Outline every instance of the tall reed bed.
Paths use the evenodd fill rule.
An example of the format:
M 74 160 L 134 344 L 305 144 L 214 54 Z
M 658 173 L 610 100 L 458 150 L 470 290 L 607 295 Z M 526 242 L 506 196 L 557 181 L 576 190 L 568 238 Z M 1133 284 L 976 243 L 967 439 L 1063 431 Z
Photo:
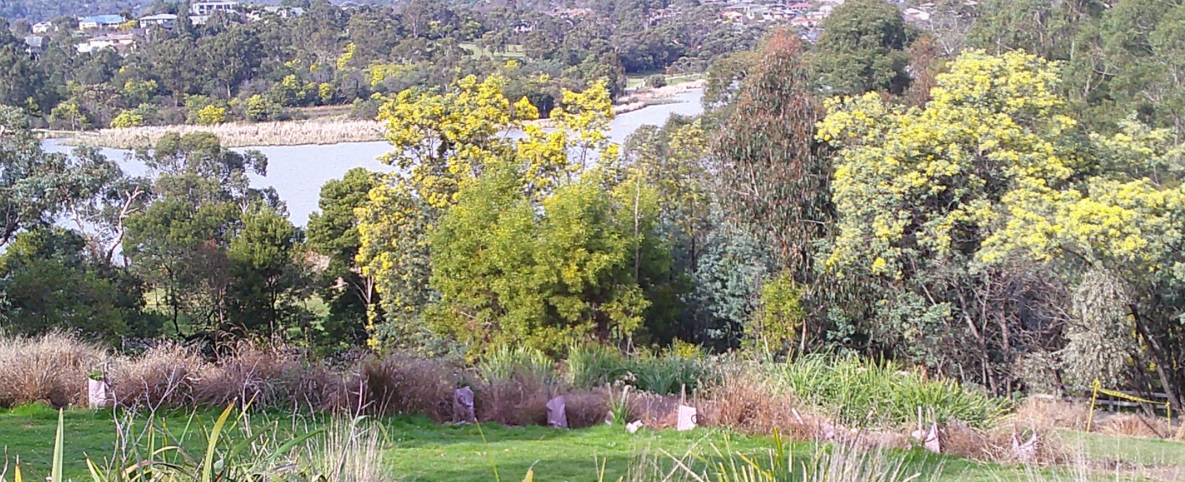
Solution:
M 208 126 L 185 125 L 140 127 L 105 129 L 81 135 L 71 140 L 70 144 L 123 149 L 151 148 L 161 136 L 169 132 L 175 132 L 181 135 L 196 132 L 209 132 L 218 136 L 224 147 L 246 147 L 323 144 L 376 141 L 384 139 L 384 125 L 376 121 L 350 120 L 309 120 L 297 121 L 246 123 L 231 123 Z

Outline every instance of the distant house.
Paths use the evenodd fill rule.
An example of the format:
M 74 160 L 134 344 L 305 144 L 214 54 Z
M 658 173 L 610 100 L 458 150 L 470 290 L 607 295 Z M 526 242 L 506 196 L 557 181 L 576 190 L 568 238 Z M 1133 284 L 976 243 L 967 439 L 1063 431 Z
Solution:
M 39 58 L 44 49 L 44 45 L 45 37 L 34 35 L 24 37 L 24 42 L 26 45 L 26 51 L 31 57 Z
M 172 28 L 175 26 L 178 16 L 174 14 L 159 14 L 142 17 L 139 20 L 140 26 L 147 28 L 155 27 L 168 28 Z
M 32 33 L 37 34 L 42 34 L 47 33 L 54 28 L 51 22 L 40 22 L 32 25 Z
M 299 7 L 268 6 L 267 6 L 263 9 L 267 12 L 276 14 L 283 18 L 297 18 L 302 16 L 305 12 L 303 8 Z
M 225 0 L 213 0 L 209 1 L 201 1 L 190 4 L 190 13 L 197 16 L 209 16 L 219 11 L 226 12 L 232 12 L 237 10 L 238 2 Z
M 926 22 L 930 20 L 931 15 L 928 11 L 917 8 L 906 8 L 903 13 L 904 18 L 908 21 L 919 22 Z
M 123 17 L 119 15 L 100 15 L 81 18 L 79 22 L 79 29 L 84 30 L 113 29 L 118 27 L 125 21 Z
M 786 6 L 787 10 L 798 12 L 806 12 L 812 9 L 813 5 L 811 3 L 803 2 L 797 3 L 792 3 Z
M 576 8 L 572 9 L 556 10 L 552 15 L 563 18 L 573 18 L 582 17 L 593 13 L 591 9 L 587 8 Z
M 111 48 L 120 53 L 123 54 L 133 48 L 136 42 L 136 35 L 133 33 L 109 33 L 107 34 L 97 35 L 78 45 L 77 48 L 80 53 L 88 53 L 107 48 Z

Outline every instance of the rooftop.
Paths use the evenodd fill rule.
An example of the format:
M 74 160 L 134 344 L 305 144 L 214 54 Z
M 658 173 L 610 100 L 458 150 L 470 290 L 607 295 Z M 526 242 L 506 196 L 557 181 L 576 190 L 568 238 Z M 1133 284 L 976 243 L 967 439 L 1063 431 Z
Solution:
M 119 15 L 98 15 L 96 16 L 90 16 L 80 19 L 80 22 L 84 22 L 104 24 L 116 24 L 123 23 L 124 21 L 123 17 Z

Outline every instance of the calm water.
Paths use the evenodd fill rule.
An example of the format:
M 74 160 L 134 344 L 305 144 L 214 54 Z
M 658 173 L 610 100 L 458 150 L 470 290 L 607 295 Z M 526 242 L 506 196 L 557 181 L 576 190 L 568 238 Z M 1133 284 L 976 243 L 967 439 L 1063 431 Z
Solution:
M 315 145 L 235 148 L 236 152 L 254 148 L 260 151 L 269 159 L 267 176 L 251 176 L 255 187 L 273 187 L 287 204 L 290 220 L 301 225 L 306 224 L 310 213 L 316 210 L 321 186 L 329 180 L 340 178 L 349 170 L 356 167 L 363 167 L 371 170 L 389 172 L 392 168 L 379 162 L 377 158 L 391 150 L 388 142 L 374 142 Z M 693 90 L 675 98 L 673 103 L 653 106 L 620 115 L 611 124 L 610 136 L 615 142 L 623 143 L 627 136 L 643 125 L 662 125 L 672 114 L 685 115 L 697 115 L 702 113 L 702 90 Z M 121 166 L 131 175 L 140 175 L 146 173 L 146 166 L 132 159 L 130 150 L 102 149 L 103 155 L 121 162 Z M 45 150 L 52 152 L 67 152 L 70 148 L 53 139 L 44 141 Z

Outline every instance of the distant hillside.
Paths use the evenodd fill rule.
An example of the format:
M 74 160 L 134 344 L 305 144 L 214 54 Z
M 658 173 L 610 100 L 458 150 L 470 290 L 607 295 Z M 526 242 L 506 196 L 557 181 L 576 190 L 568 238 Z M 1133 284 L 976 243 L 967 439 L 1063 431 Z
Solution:
M 11 19 L 25 18 L 32 22 L 49 20 L 59 16 L 82 16 L 102 14 L 116 14 L 126 9 L 134 13 L 151 3 L 151 0 L 5 0 L 0 2 L 0 17 Z

